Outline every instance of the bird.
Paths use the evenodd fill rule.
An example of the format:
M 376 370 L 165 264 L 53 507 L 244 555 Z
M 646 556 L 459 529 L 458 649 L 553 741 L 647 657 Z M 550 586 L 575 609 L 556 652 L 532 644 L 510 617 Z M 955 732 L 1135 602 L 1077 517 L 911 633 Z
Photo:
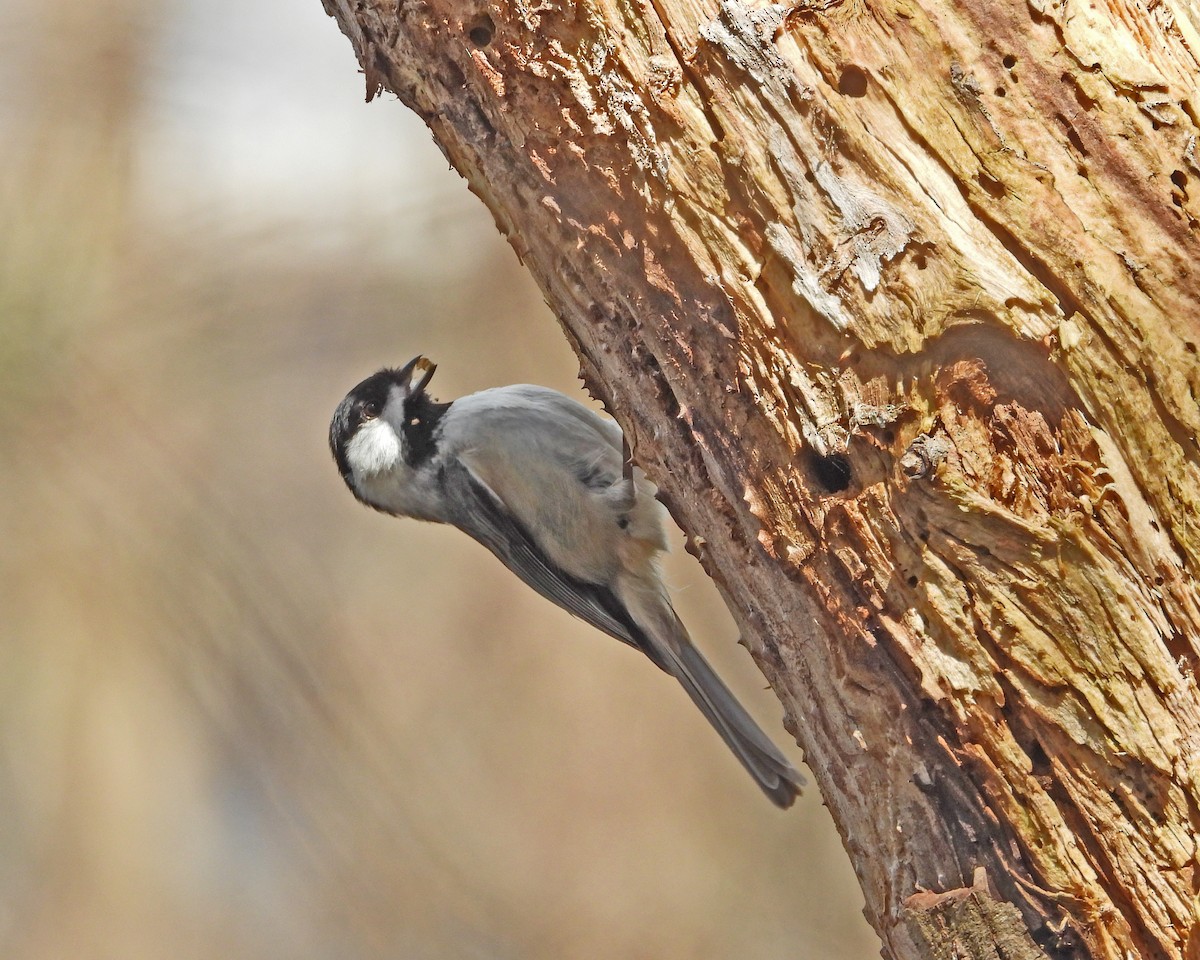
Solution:
M 668 545 L 655 486 L 628 460 L 620 426 L 559 391 L 528 384 L 493 387 L 440 403 L 426 392 L 437 365 L 420 355 L 399 368 L 382 368 L 353 387 L 336 408 L 329 429 L 329 446 L 344 483 L 360 502 L 384 514 L 455 526 L 488 549 L 533 590 L 593 627 L 637 649 L 678 682 L 769 799 L 780 808 L 790 807 L 806 781 L 751 717 L 697 649 L 672 605 L 658 565 Z

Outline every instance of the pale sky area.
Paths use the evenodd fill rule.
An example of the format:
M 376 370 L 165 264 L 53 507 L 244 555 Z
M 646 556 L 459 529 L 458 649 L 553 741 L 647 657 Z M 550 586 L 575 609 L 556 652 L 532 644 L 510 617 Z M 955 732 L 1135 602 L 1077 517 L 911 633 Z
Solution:
M 350 44 L 317 0 L 179 0 L 163 19 L 153 73 L 158 78 L 146 96 L 149 114 L 144 125 L 144 197 L 158 209 L 172 212 L 170 205 L 215 204 L 244 216 L 257 211 L 268 217 L 306 218 L 325 223 L 335 234 L 311 233 L 311 243 L 337 243 L 352 214 L 394 226 L 377 239 L 402 248 L 410 235 L 428 243 L 426 228 L 433 222 L 443 231 L 471 230 L 490 219 L 440 153 L 422 122 L 386 92 L 367 105 L 364 84 Z

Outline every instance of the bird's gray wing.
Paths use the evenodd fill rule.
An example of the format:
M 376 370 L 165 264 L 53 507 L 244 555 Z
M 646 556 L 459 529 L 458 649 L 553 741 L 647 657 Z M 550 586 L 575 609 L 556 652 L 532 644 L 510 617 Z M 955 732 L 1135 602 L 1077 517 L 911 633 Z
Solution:
M 623 604 L 606 585 L 583 581 L 564 572 L 542 550 L 519 519 L 507 508 L 501 498 L 467 466 L 459 462 L 442 467 L 442 481 L 448 494 L 447 500 L 457 506 L 448 521 L 471 536 L 499 557 L 505 565 L 538 593 L 601 631 L 646 653 L 659 666 L 665 668 Z

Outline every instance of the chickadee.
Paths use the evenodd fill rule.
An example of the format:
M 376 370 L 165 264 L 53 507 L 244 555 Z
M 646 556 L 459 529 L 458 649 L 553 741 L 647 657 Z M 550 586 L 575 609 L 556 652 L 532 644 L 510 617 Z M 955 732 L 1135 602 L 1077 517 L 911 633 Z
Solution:
M 400 369 L 383 369 L 355 386 L 337 407 L 330 426 L 330 445 L 340 473 L 356 499 L 384 513 L 455 525 L 486 547 L 534 590 L 602 631 L 634 647 L 678 681 L 769 798 L 781 808 L 790 806 L 805 780 L 759 728 L 691 642 L 670 602 L 656 560 L 667 544 L 654 488 L 639 470 L 625 471 L 621 428 L 559 392 L 537 386 L 517 385 L 483 390 L 448 403 L 435 402 L 425 391 L 436 366 L 419 356 Z

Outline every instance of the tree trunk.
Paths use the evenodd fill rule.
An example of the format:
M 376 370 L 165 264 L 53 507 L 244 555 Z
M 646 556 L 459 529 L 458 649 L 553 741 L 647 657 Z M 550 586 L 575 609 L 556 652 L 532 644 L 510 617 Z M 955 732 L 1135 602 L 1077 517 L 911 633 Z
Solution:
M 800 0 L 796 3 L 467 0 L 323 0 L 354 44 L 371 94 L 385 86 L 420 114 L 540 283 L 580 356 L 585 380 L 614 414 L 739 621 L 745 641 L 784 705 L 854 861 L 872 922 L 891 957 L 1200 957 L 1198 916 L 1200 576 L 1200 265 L 1196 95 L 1200 13 L 1188 0 L 1029 0 L 1024 4 L 957 0 Z

